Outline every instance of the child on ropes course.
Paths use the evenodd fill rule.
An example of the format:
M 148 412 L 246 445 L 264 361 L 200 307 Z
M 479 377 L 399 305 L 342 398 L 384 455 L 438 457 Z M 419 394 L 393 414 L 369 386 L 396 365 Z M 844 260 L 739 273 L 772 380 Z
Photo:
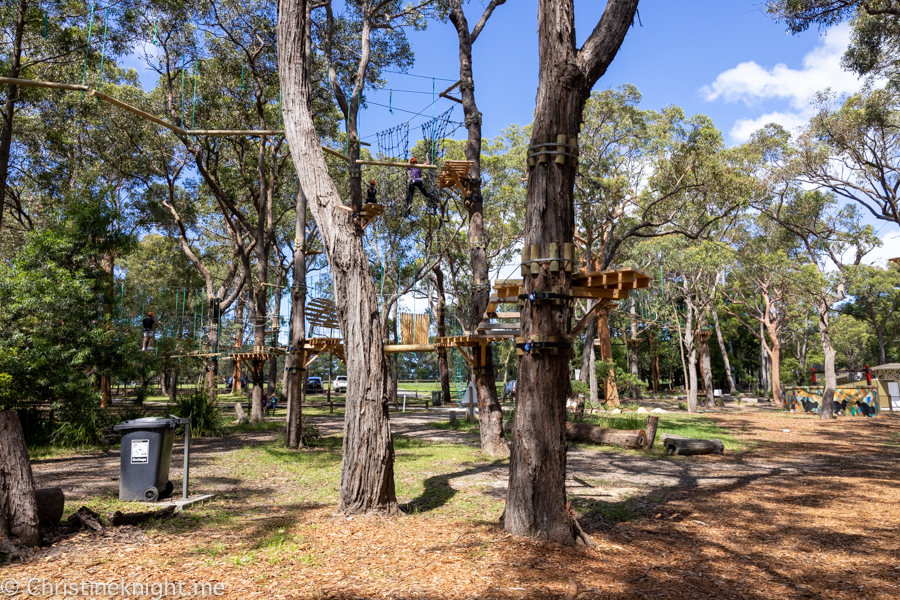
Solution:
M 153 346 L 151 342 L 155 340 L 154 331 L 155 327 L 154 312 L 148 312 L 147 317 L 143 319 L 142 324 L 143 334 L 142 351 L 151 350 Z
M 378 191 L 376 187 L 376 183 L 375 180 L 370 180 L 369 185 L 367 189 L 366 202 L 368 204 L 378 204 L 377 197 Z
M 406 200 L 407 214 L 411 211 L 412 199 L 416 188 L 418 188 L 421 192 L 429 201 L 429 206 L 433 206 L 435 199 L 433 195 L 427 191 L 422 178 L 422 169 L 417 167 L 413 167 L 409 169 L 409 178 L 410 178 Z M 409 162 L 413 165 L 417 165 L 418 161 L 416 157 L 412 157 Z M 427 158 L 423 164 L 428 164 Z

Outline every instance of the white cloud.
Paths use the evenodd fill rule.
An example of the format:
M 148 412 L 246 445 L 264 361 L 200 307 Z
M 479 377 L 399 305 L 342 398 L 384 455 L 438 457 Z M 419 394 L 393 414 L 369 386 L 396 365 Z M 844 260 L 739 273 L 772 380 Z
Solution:
M 781 101 L 786 103 L 784 109 L 757 116 L 737 120 L 729 133 L 738 142 L 746 141 L 753 132 L 768 123 L 778 123 L 791 130 L 805 123 L 811 115 L 811 102 L 816 93 L 828 88 L 840 95 L 856 93 L 861 87 L 862 83 L 857 76 L 842 69 L 840 60 L 849 43 L 850 35 L 849 25 L 843 24 L 828 30 L 816 47 L 804 56 L 801 69 L 794 69 L 782 63 L 768 69 L 753 61 L 744 62 L 719 74 L 711 84 L 701 88 L 700 92 L 707 101 L 743 102 L 749 109 L 758 106 L 764 101 Z
M 810 115 L 799 113 L 788 113 L 777 111 L 768 113 L 754 119 L 741 119 L 737 120 L 729 133 L 733 139 L 739 142 L 743 142 L 749 139 L 752 134 L 767 124 L 774 123 L 782 126 L 789 131 L 800 127 L 808 121 Z
M 868 253 L 863 259 L 862 263 L 884 267 L 887 265 L 887 261 L 892 258 L 900 257 L 900 232 L 891 232 L 881 236 L 882 245 Z

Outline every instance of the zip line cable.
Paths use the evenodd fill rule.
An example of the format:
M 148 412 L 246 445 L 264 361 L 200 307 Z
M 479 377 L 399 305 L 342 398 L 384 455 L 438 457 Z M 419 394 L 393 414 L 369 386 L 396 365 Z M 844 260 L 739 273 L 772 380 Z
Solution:
M 451 82 L 457 81 L 457 79 L 436 78 L 436 77 L 423 76 L 415 74 L 399 72 L 398 71 L 382 70 L 381 72 L 389 73 L 419 78 L 437 80 Z

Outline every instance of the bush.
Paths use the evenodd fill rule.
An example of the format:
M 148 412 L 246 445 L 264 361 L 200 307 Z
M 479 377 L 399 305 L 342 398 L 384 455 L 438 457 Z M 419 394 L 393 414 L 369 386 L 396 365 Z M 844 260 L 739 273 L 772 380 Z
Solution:
M 117 415 L 100 409 L 98 396 L 85 386 L 80 393 L 73 394 L 65 401 L 54 403 L 52 407 L 56 417 L 56 423 L 50 438 L 52 444 L 65 447 L 76 447 L 102 444 L 104 440 L 104 428 L 119 421 Z
M 219 436 L 224 434 L 225 418 L 216 402 L 210 400 L 206 389 L 202 387 L 189 395 L 179 396 L 172 408 L 172 414 L 182 418 L 191 418 L 191 434 L 198 437 Z

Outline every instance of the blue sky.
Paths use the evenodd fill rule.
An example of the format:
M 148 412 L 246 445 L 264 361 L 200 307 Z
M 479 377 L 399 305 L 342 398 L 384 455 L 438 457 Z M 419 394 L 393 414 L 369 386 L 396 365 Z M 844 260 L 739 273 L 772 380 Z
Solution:
M 643 94 L 642 107 L 657 109 L 673 104 L 682 107 L 688 115 L 707 114 L 719 128 L 728 144 L 742 143 L 755 130 L 771 121 L 793 130 L 810 117 L 810 102 L 816 92 L 829 88 L 841 94 L 855 93 L 862 83 L 840 68 L 840 59 L 849 39 L 846 24 L 826 31 L 812 30 L 799 35 L 787 35 L 785 27 L 765 15 L 762 0 L 697 0 L 675 2 L 671 0 L 642 0 L 639 6 L 640 20 L 629 32 L 615 60 L 594 89 L 614 88 L 627 83 L 636 85 Z M 538 76 L 536 0 L 510 0 L 496 10 L 474 47 L 473 61 L 477 103 L 483 115 L 483 136 L 494 137 L 510 124 L 528 124 L 532 119 Z M 422 136 L 418 125 L 455 104 L 442 98 L 432 106 L 431 89 L 439 92 L 458 79 L 458 42 L 454 27 L 449 23 L 431 23 L 427 30 L 409 33 L 417 62 L 408 75 L 388 74 L 387 89 L 367 92 L 368 106 L 361 115 L 361 137 L 373 143 L 375 133 L 411 119 L 410 143 Z M 600 18 L 605 2 L 576 0 L 576 29 L 580 45 Z M 882 262 L 886 257 L 900 256 L 900 233 L 894 225 L 871 221 L 887 244 L 870 258 Z M 484 5 L 481 0 L 472 0 L 465 8 L 471 26 L 479 19 Z M 462 121 L 462 109 L 456 105 L 455 120 Z M 145 86 L 154 84 L 152 78 L 143 78 Z M 382 106 L 390 103 L 395 113 Z

